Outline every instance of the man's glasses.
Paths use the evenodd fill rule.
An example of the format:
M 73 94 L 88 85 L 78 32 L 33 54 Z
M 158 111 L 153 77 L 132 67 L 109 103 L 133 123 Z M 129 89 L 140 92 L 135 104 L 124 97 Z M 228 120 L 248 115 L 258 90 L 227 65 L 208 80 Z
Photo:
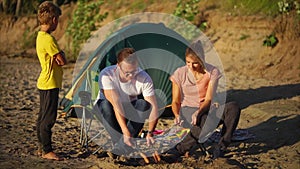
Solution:
M 138 70 L 136 70 L 129 72 L 124 72 L 121 67 L 120 65 L 119 67 L 120 69 L 127 79 L 127 77 L 135 76 L 137 74 Z

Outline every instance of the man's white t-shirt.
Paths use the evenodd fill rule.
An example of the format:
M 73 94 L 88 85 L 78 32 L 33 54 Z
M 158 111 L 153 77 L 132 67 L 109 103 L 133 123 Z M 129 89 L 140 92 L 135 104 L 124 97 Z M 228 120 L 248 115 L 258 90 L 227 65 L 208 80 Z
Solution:
M 107 67 L 102 70 L 99 75 L 99 91 L 97 100 L 100 99 L 105 99 L 105 97 L 102 91 L 103 90 L 107 90 L 114 89 L 118 91 L 119 92 L 119 96 L 122 101 L 122 102 L 126 102 L 136 100 L 138 95 L 142 94 L 145 97 L 154 95 L 154 88 L 153 83 L 151 78 L 146 72 L 139 68 L 137 74 L 130 81 L 123 83 L 120 80 L 119 71 L 120 71 L 117 67 L 117 65 L 113 65 L 108 67 Z

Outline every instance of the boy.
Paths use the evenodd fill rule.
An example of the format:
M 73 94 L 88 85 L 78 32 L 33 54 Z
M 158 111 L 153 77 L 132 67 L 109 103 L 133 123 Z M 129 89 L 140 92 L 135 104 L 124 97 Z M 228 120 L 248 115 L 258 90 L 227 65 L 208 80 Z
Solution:
M 58 104 L 59 90 L 62 86 L 62 81 L 63 71 L 61 66 L 65 65 L 67 61 L 66 60 L 64 52 L 59 48 L 55 39 L 50 33 L 56 30 L 58 23 L 59 16 L 62 14 L 60 8 L 51 2 L 46 1 L 39 5 L 38 14 L 38 19 L 40 27 L 40 31 L 38 33 L 36 41 L 36 49 L 39 60 L 41 66 L 41 70 L 40 75 L 37 82 L 37 88 L 39 89 L 40 97 L 40 108 L 38 117 L 37 122 L 37 134 L 39 145 L 38 155 L 42 155 L 42 158 L 54 160 L 61 160 L 53 151 L 51 143 L 51 138 L 52 134 L 51 129 L 54 125 L 56 121 Z

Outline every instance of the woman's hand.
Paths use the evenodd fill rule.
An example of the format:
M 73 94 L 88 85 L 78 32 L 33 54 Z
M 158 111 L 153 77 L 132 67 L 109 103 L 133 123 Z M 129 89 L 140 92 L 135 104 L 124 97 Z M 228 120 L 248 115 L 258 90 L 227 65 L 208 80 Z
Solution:
M 184 120 L 181 120 L 180 116 L 176 116 L 178 117 L 175 117 L 174 122 L 175 125 L 182 125 L 183 121 Z
M 191 123 L 192 125 L 196 125 L 197 123 L 197 119 L 199 114 L 199 110 L 195 111 L 192 115 L 192 119 Z

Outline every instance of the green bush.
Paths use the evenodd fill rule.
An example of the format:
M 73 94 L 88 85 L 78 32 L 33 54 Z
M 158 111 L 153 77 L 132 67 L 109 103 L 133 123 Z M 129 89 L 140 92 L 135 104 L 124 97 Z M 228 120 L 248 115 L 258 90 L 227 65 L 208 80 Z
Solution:
M 199 9 L 199 1 L 201 0 L 178 0 L 177 3 L 177 5 L 173 13 L 173 15 L 177 16 L 177 17 L 185 19 L 195 25 L 195 18 L 199 12 L 198 7 Z M 177 19 L 174 21 L 173 22 L 175 23 L 171 23 L 170 26 L 172 28 L 178 32 L 184 37 L 188 40 L 191 41 L 198 35 L 197 30 L 195 30 L 195 26 L 192 25 L 187 23 L 188 24 L 184 24 L 178 25 L 178 22 L 180 22 L 180 20 L 179 18 L 177 23 Z
M 241 34 L 240 38 L 238 39 L 240 40 L 244 40 L 250 37 L 250 35 L 245 34 Z
M 278 40 L 274 33 L 270 34 L 272 35 L 267 36 L 263 42 L 263 46 L 265 46 L 272 47 L 272 48 L 276 46 L 278 42 Z
M 30 27 L 27 27 L 22 36 L 22 39 L 21 44 L 23 49 L 25 50 L 31 48 L 35 48 L 36 42 L 36 38 L 38 31 L 36 31 L 32 32 L 29 28 Z
M 278 2 L 278 10 L 280 14 L 280 22 L 275 27 L 275 32 L 281 34 L 281 38 L 284 39 L 284 38 L 292 40 L 300 37 L 300 6 L 298 1 L 292 0 L 282 0 Z
M 78 0 L 77 4 L 77 8 L 74 12 L 72 18 L 72 20 L 70 21 L 66 30 L 66 34 L 70 37 L 71 41 L 71 51 L 70 55 L 73 56 L 73 59 L 76 59 L 81 49 L 81 45 L 86 42 L 87 39 L 90 38 L 92 31 L 94 31 L 97 29 L 97 25 L 107 17 L 108 13 L 100 14 L 100 8 L 102 4 L 103 6 L 103 1 Z
M 229 11 L 234 15 L 250 15 L 261 14 L 271 16 L 276 16 L 278 13 L 277 3 L 281 0 L 223 0 L 221 3 L 221 7 L 227 11 Z
M 199 8 L 198 4 L 200 0 L 178 0 L 177 3 L 176 9 L 175 9 L 173 14 L 176 16 L 183 18 L 189 21 L 194 21 L 195 17 L 199 12 L 198 8 Z

